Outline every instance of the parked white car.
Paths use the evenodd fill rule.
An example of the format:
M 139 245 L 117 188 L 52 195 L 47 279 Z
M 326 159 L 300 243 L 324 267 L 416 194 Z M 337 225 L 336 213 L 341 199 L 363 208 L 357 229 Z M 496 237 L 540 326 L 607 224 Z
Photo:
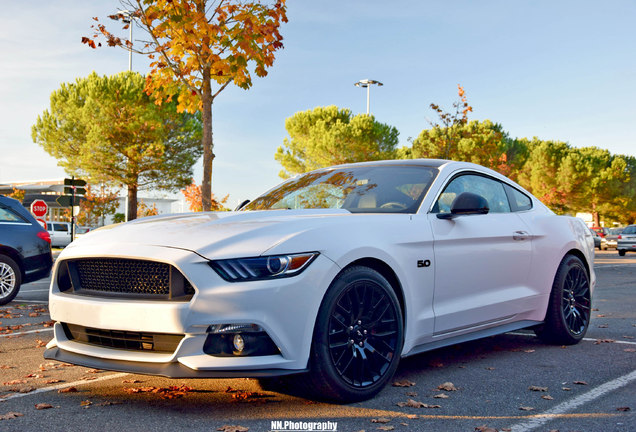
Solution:
M 71 243 L 71 222 L 46 222 L 46 228 L 50 235 L 51 239 L 51 247 L 65 247 Z
M 92 231 L 68 246 L 57 259 L 50 292 L 50 312 L 55 324 L 54 339 L 48 344 L 44 357 L 89 367 L 173 377 L 268 377 L 301 373 L 320 397 L 341 401 L 361 400 L 375 396 L 393 376 L 400 358 L 444 346 L 531 326 L 542 339 L 561 345 L 578 343 L 585 335 L 590 319 L 591 297 L 595 285 L 593 236 L 580 219 L 556 215 L 523 188 L 494 171 L 473 164 L 438 160 L 407 160 L 344 165 L 311 172 L 286 181 L 235 212 L 203 213 L 153 217 Z

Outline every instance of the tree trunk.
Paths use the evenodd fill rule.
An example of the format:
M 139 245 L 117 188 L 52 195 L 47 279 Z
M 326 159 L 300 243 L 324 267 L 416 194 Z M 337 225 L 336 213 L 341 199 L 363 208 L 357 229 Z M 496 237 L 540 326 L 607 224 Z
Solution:
M 136 183 L 133 185 L 128 185 L 127 188 L 128 203 L 127 210 L 127 220 L 129 221 L 133 220 L 137 218 L 137 196 L 138 188 Z
M 592 208 L 593 222 L 595 227 L 600 227 L 600 220 L 599 213 L 596 208 L 596 203 L 592 203 Z
M 212 104 L 213 102 L 211 90 L 211 77 L 209 67 L 203 71 L 202 101 L 202 125 L 203 129 L 202 134 L 203 158 L 203 176 L 201 190 L 203 211 L 210 211 L 212 206 L 211 198 L 212 196 L 212 169 L 213 161 L 215 156 L 213 152 L 212 121 Z

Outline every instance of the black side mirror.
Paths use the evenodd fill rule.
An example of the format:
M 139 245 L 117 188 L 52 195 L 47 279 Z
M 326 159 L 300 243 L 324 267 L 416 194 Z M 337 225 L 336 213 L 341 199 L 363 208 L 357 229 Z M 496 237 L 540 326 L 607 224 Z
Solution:
M 467 215 L 472 215 L 487 214 L 489 211 L 488 201 L 482 196 L 468 192 L 464 192 L 457 196 L 451 205 L 451 213 L 443 213 L 437 214 L 437 218 L 442 219 L 452 219 L 458 216 Z
M 245 205 L 246 205 L 251 201 L 248 199 L 246 199 L 237 206 L 234 210 L 234 211 L 238 211 L 242 209 Z

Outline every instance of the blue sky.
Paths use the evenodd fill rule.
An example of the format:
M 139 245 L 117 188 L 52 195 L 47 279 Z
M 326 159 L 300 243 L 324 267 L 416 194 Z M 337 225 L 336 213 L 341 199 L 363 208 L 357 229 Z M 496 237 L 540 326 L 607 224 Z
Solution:
M 636 155 L 636 25 L 636 3 L 632 1 L 592 1 L 484 0 L 476 1 L 288 0 L 288 24 L 283 26 L 284 46 L 267 78 L 256 78 L 250 91 L 229 87 L 217 99 L 213 108 L 215 152 L 213 191 L 218 197 L 230 194 L 229 205 L 255 196 L 279 182 L 280 167 L 273 155 L 286 136 L 284 120 L 298 111 L 329 105 L 350 108 L 355 114 L 366 111 L 366 92 L 353 84 L 366 77 L 384 82 L 384 86 L 371 88 L 371 110 L 378 120 L 399 128 L 401 146 L 428 126 L 427 119 L 435 119 L 429 105 L 432 101 L 449 109 L 457 96 L 457 83 L 462 85 L 474 110 L 470 118 L 501 123 L 510 136 L 560 140 L 577 147 L 597 146 L 618 154 Z M 91 16 L 103 17 L 119 9 L 118 1 L 52 0 L 4 3 L 0 21 L 0 182 L 61 178 L 65 174 L 54 159 L 32 142 L 30 130 L 38 115 L 48 108 L 49 96 L 60 84 L 91 73 L 112 74 L 127 69 L 127 52 L 113 48 L 90 49 L 80 43 L 81 36 L 90 35 Z M 135 55 L 132 68 L 145 74 L 147 61 Z M 200 184 L 201 166 L 197 164 L 194 177 Z M 139 30 L 132 39 L 142 37 Z

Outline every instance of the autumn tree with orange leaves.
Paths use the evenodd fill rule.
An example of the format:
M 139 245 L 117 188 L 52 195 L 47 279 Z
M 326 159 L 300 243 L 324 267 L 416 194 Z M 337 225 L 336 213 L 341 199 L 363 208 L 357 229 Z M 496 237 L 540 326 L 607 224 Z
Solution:
M 283 48 L 281 35 L 279 31 L 281 23 L 287 22 L 285 0 L 277 0 L 270 2 L 230 0 L 124 0 L 121 4 L 132 13 L 133 22 L 146 32 L 148 38 L 140 47 L 117 37 L 95 18 L 98 23 L 93 26 L 95 33 L 91 38 L 85 37 L 82 41 L 95 49 L 95 39 L 103 36 L 109 46 L 119 46 L 147 56 L 151 59 L 151 72 L 147 75 L 146 90 L 158 104 L 176 97 L 180 111 L 201 111 L 203 130 L 202 138 L 203 154 L 202 202 L 204 211 L 212 208 L 212 166 L 214 161 L 212 126 L 212 105 L 216 97 L 231 83 L 243 89 L 249 89 L 252 84 L 252 72 L 261 77 L 267 76 L 267 69 L 273 65 L 276 51 Z M 123 21 L 126 16 L 123 12 L 109 17 Z
M 184 196 L 189 208 L 193 212 L 199 212 L 203 211 L 203 207 L 201 186 L 196 184 L 193 179 L 191 184 L 181 191 Z M 220 200 L 217 200 L 212 193 L 212 200 L 211 211 L 223 211 L 227 210 L 224 206 L 227 202 L 229 198 L 229 194 Z

